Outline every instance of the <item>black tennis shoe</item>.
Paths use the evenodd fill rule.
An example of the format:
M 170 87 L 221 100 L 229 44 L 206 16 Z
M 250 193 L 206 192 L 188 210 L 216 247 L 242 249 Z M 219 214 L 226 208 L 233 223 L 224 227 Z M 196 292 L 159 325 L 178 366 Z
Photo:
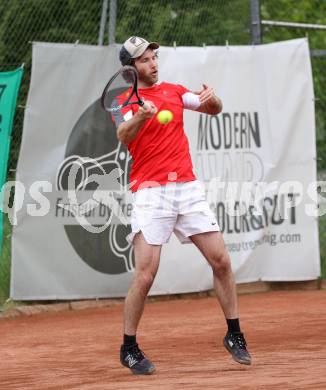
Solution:
M 229 352 L 234 360 L 239 363 L 249 365 L 251 364 L 251 357 L 246 347 L 247 346 L 243 333 L 239 332 L 227 332 L 226 336 L 224 337 L 224 341 L 223 343 L 225 347 Z
M 123 366 L 127 367 L 131 370 L 133 374 L 138 375 L 149 375 L 155 372 L 155 367 L 153 363 L 145 356 L 143 352 L 139 349 L 138 344 L 134 344 L 136 345 L 126 347 L 122 344 L 120 351 L 120 361 Z

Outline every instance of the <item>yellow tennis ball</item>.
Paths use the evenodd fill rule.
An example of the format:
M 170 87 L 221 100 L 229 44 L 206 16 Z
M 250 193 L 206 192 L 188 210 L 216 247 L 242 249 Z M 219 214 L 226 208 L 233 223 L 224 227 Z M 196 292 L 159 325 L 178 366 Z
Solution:
M 173 115 L 171 111 L 167 110 L 162 110 L 157 114 L 157 118 L 160 124 L 165 124 L 169 123 L 173 119 Z

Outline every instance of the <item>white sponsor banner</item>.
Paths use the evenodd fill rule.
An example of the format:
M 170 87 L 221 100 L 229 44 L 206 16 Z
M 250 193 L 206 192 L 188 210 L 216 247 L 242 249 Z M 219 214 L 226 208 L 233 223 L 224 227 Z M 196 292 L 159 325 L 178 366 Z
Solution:
M 316 279 L 320 273 L 317 217 L 311 215 L 316 208 L 312 199 L 316 194 L 314 97 L 308 44 L 306 38 L 254 47 L 249 46 L 160 48 L 159 66 L 160 80 L 181 84 L 192 90 L 199 90 L 203 82 L 213 87 L 223 102 L 223 112 L 216 117 L 185 110 L 184 120 L 196 175 L 206 186 L 210 206 L 216 215 L 230 253 L 237 282 L 266 281 L 290 281 Z M 113 120 L 101 109 L 99 100 L 106 82 L 118 68 L 118 46 L 105 47 L 59 44 L 35 43 L 33 47 L 33 63 L 31 85 L 26 109 L 22 144 L 16 179 L 25 191 L 21 201 L 16 197 L 16 223 L 13 234 L 11 298 L 16 299 L 69 299 L 125 296 L 132 279 L 134 267 L 133 251 L 125 239 L 131 227 L 118 223 L 114 215 L 112 199 L 92 211 L 109 222 L 107 228 L 90 230 L 81 225 L 71 207 L 69 169 L 75 168 L 83 198 L 94 199 L 97 190 L 84 180 L 94 175 L 111 174 L 112 183 L 117 183 L 116 170 L 124 171 L 118 182 L 127 187 L 130 159 L 124 146 L 117 142 Z M 160 268 L 150 294 L 164 294 L 199 291 L 212 288 L 212 274 L 210 268 L 194 245 L 181 245 L 173 234 L 169 243 L 163 248 Z M 259 190 L 262 182 L 277 186 L 262 197 L 261 208 L 256 212 L 249 208 L 244 215 L 232 215 L 242 207 L 229 198 L 239 199 L 239 186 L 252 184 L 251 192 Z M 118 193 L 114 203 L 127 219 L 131 212 L 131 197 Z

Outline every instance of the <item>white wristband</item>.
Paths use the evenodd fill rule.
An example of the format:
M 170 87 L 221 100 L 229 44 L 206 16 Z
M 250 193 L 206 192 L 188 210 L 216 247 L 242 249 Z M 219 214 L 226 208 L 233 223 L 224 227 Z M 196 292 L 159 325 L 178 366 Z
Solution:
M 200 107 L 201 102 L 200 104 L 199 96 L 191 92 L 186 92 L 186 93 L 182 95 L 183 105 L 184 103 L 184 108 L 189 109 L 195 110 Z

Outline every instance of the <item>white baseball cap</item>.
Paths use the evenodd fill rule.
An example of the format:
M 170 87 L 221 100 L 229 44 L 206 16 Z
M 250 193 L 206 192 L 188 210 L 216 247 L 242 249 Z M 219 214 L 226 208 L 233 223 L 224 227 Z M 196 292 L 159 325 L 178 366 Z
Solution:
M 120 60 L 123 66 L 124 65 L 128 65 L 130 64 L 132 59 L 140 57 L 145 51 L 149 48 L 154 50 L 159 48 L 159 44 L 155 42 L 149 42 L 143 38 L 135 36 L 131 37 L 125 41 L 120 51 Z

